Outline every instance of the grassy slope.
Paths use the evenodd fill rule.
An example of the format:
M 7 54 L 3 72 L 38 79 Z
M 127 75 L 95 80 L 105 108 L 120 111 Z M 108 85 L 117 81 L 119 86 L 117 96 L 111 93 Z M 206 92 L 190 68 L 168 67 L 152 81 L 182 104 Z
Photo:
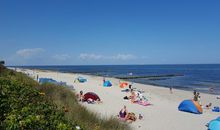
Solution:
M 36 82 L 25 75 L 20 73 L 5 69 L 2 69 L 1 65 L 0 72 L 0 83 L 1 87 L 0 91 L 6 91 L 3 89 L 3 84 L 8 84 L 4 82 L 9 82 L 13 81 L 14 85 L 21 85 L 17 89 L 22 89 L 22 91 L 27 91 L 27 90 L 22 88 L 28 88 L 28 92 L 29 91 L 34 93 L 37 95 L 30 94 L 30 93 L 26 95 L 27 97 L 24 96 L 27 100 L 24 104 L 23 98 L 22 100 L 17 100 L 15 104 L 23 104 L 18 107 L 20 108 L 14 108 L 17 109 L 23 110 L 33 116 L 33 118 L 39 118 L 40 111 L 44 111 L 44 107 L 40 108 L 35 111 L 31 110 L 43 105 L 40 103 L 46 104 L 50 107 L 46 109 L 51 109 L 49 114 L 50 114 L 52 119 L 48 119 L 43 116 L 48 116 L 48 113 L 41 113 L 42 117 L 40 115 L 40 120 L 49 120 L 53 123 L 55 122 L 56 127 L 52 129 L 59 129 L 57 128 L 66 129 L 72 129 L 75 125 L 79 125 L 81 128 L 91 130 L 128 130 L 130 129 L 127 124 L 121 123 L 117 119 L 113 118 L 109 119 L 100 119 L 98 115 L 89 111 L 78 103 L 76 99 L 75 94 L 68 89 L 61 86 L 57 86 L 49 84 L 40 85 Z M 1 105 L 1 109 L 6 110 L 6 106 L 8 111 L 1 111 L 0 115 L 4 115 L 6 113 L 14 113 L 19 111 L 10 110 L 10 105 Z M 4 121 L 0 125 L 6 127 L 6 125 L 12 125 L 12 122 L 8 123 L 5 119 L 1 118 L 1 122 Z M 27 109 L 25 104 L 33 104 L 33 106 Z M 28 125 L 36 124 L 36 122 L 33 122 Z M 36 97 L 32 100 L 28 100 L 34 97 Z M 41 122 L 43 126 L 46 121 L 45 122 Z M 18 125 L 20 122 L 17 119 Z M 9 121 L 16 121 L 14 119 Z M 16 93 L 16 91 L 10 90 Z M 36 112 L 38 114 L 32 114 Z M 13 98 L 9 100 L 14 100 Z M 40 126 L 35 126 L 36 128 Z M 10 92 L 9 94 L 8 96 L 10 96 Z M 37 119 L 33 120 L 36 121 Z M 8 116 L 8 114 L 5 115 Z M 28 115 L 25 116 L 28 117 Z M 10 89 L 10 84 L 9 87 Z

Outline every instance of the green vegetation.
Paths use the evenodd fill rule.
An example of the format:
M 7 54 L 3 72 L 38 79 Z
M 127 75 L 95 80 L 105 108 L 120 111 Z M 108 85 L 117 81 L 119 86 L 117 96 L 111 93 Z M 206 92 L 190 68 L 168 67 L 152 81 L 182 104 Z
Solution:
M 23 74 L 6 69 L 5 67 L 0 65 L 0 129 L 58 129 L 63 130 L 68 129 L 76 129 L 75 126 L 80 126 L 81 129 L 88 130 L 129 130 L 128 125 L 120 122 L 116 118 L 106 119 L 102 119 L 96 114 L 89 111 L 78 103 L 74 93 L 68 89 L 64 87 L 50 84 L 39 85 L 37 82 Z
M 4 65 L 5 63 L 5 61 L 0 61 L 0 64 Z

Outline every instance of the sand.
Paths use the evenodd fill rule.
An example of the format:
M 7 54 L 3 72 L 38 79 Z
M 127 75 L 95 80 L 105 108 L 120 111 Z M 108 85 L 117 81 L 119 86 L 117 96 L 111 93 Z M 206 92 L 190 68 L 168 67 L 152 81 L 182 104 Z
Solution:
M 82 103 L 82 105 L 86 107 L 90 110 L 99 114 L 103 118 L 114 116 L 116 116 L 122 107 L 126 105 L 129 112 L 133 112 L 137 115 L 142 114 L 144 118 L 142 120 L 138 120 L 130 124 L 134 130 L 207 130 L 207 127 L 205 126 L 209 121 L 218 117 L 220 113 L 212 112 L 211 109 L 203 109 L 203 114 L 193 114 L 179 111 L 178 106 L 180 102 L 186 99 L 193 99 L 193 92 L 186 91 L 182 90 L 173 89 L 173 94 L 170 93 L 169 88 L 157 87 L 158 86 L 147 85 L 136 83 L 133 84 L 133 87 L 145 91 L 144 95 L 148 98 L 149 102 L 153 105 L 147 106 L 142 106 L 123 99 L 124 96 L 129 95 L 129 93 L 121 92 L 122 89 L 119 86 L 119 79 L 110 78 L 106 79 L 111 81 L 113 85 L 112 87 L 103 87 L 103 77 L 79 74 L 68 73 L 64 73 L 48 71 L 21 69 L 17 69 L 17 71 L 21 71 L 24 73 L 30 73 L 28 74 L 36 79 L 36 75 L 39 75 L 39 78 L 52 78 L 59 81 L 67 82 L 68 85 L 73 85 L 77 93 L 82 89 L 84 93 L 89 92 L 94 92 L 98 94 L 103 102 L 104 103 L 98 104 L 92 104 Z M 201 99 L 203 106 L 211 102 L 212 102 L 213 106 L 220 106 L 220 99 L 215 98 L 218 96 L 209 94 L 201 93 Z M 89 81 L 85 83 L 74 83 L 73 80 L 79 76 L 85 77 Z

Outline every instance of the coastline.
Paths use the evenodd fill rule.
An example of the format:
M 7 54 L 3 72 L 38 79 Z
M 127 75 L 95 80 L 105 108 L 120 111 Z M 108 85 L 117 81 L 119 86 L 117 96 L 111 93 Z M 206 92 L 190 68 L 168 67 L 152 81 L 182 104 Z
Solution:
M 210 110 L 204 110 L 204 114 L 198 115 L 178 111 L 178 106 L 181 101 L 185 99 L 192 99 L 193 97 L 192 92 L 178 89 L 173 89 L 173 94 L 169 94 L 169 88 L 143 84 L 138 83 L 134 83 L 133 86 L 134 87 L 145 91 L 144 95 L 148 98 L 149 102 L 154 105 L 148 106 L 141 106 L 137 104 L 133 104 L 129 101 L 122 100 L 128 93 L 122 93 L 119 87 L 119 79 L 111 78 L 106 78 L 113 83 L 113 87 L 106 88 L 102 87 L 102 77 L 98 76 L 72 73 L 66 73 L 50 71 L 40 70 L 34 70 L 35 72 L 33 74 L 33 70 L 27 69 L 22 69 L 24 70 L 17 69 L 17 71 L 27 72 L 33 76 L 39 75 L 39 78 L 44 77 L 52 78 L 59 81 L 67 82 L 68 85 L 73 85 L 77 93 L 81 90 L 85 92 L 91 91 L 97 93 L 104 102 L 101 104 L 82 104 L 90 110 L 100 114 L 100 116 L 104 118 L 108 118 L 112 116 L 116 116 L 121 108 L 125 105 L 127 106 L 128 110 L 134 112 L 136 115 L 141 114 L 144 116 L 144 120 L 137 120 L 130 125 L 136 130 L 154 130 L 159 129 L 168 130 L 172 129 L 185 130 L 190 130 L 194 129 L 205 130 L 207 129 L 206 125 L 209 121 L 218 117 L 219 113 L 215 113 Z M 220 106 L 219 99 L 216 99 L 216 95 L 201 93 L 202 103 L 204 105 L 212 102 L 214 106 Z M 77 83 L 73 83 L 74 79 L 79 76 L 82 76 L 88 79 L 89 81 L 83 84 Z
M 177 89 L 189 91 L 193 91 L 195 90 L 202 93 L 206 93 L 216 95 L 220 95 L 220 91 L 219 86 L 220 88 L 219 76 L 218 71 L 214 73 L 213 72 L 215 69 L 215 65 L 219 70 L 219 65 L 212 64 L 209 65 L 197 64 L 193 65 L 188 65 L 190 66 L 182 65 L 178 66 L 174 65 L 167 65 L 169 66 L 162 65 L 152 66 L 148 65 L 144 65 L 144 70 L 136 70 L 141 68 L 140 64 L 135 66 L 131 65 L 122 65 L 121 67 L 112 65 L 101 65 L 100 68 L 97 66 L 92 66 L 88 65 L 82 66 L 55 66 L 57 65 L 51 66 L 14 66 L 15 67 L 27 69 L 35 69 L 55 71 L 66 73 L 81 74 L 98 76 L 105 77 L 121 78 L 129 82 L 141 83 L 142 84 L 157 86 L 168 88 L 172 87 Z M 208 68 L 213 65 L 214 65 L 214 68 Z M 131 75 L 127 72 L 134 72 Z M 211 87 L 213 91 L 209 92 Z

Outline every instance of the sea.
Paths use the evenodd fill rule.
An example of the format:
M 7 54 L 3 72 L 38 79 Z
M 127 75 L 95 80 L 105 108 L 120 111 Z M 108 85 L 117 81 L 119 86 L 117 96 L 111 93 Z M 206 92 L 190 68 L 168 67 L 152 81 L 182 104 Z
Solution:
M 126 78 L 124 79 L 132 82 L 138 83 L 154 85 L 162 87 L 166 87 L 170 88 L 170 87 L 183 90 L 191 91 L 196 90 L 200 92 L 215 94 L 220 94 L 220 64 L 189 64 L 185 65 L 82 65 L 78 66 L 74 65 L 50 66 L 16 66 L 23 68 L 34 69 L 49 70 L 70 73 L 77 73 L 93 75 L 105 77 Z

